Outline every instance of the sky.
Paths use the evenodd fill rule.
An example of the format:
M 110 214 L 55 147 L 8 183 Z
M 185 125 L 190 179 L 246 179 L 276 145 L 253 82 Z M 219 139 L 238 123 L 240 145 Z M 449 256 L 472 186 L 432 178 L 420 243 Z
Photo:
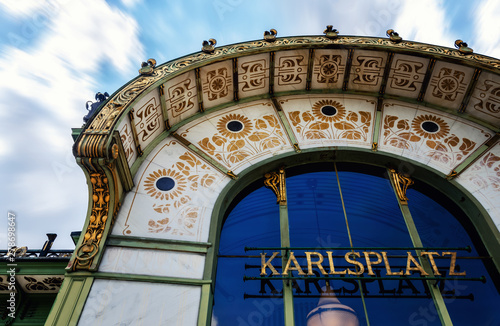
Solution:
M 159 64 L 200 50 L 204 39 L 215 38 L 218 46 L 261 39 L 264 31 L 275 28 L 279 36 L 321 35 L 326 25 L 332 25 L 343 35 L 351 35 L 385 37 L 386 29 L 395 29 L 403 39 L 452 47 L 456 39 L 462 39 L 477 53 L 500 58 L 500 0 L 414 0 L 347 0 L 308 0 L 261 1 L 257 0 L 154 0 L 0 0 L 0 250 L 7 249 L 8 217 L 15 215 L 16 245 L 36 249 L 42 248 L 47 233 L 58 233 L 53 249 L 74 249 L 69 233 L 82 230 L 88 207 L 88 190 L 83 172 L 76 164 L 72 152 L 71 128 L 81 127 L 86 113 L 85 102 L 94 100 L 96 92 L 112 93 L 138 75 L 141 62 L 153 57 Z

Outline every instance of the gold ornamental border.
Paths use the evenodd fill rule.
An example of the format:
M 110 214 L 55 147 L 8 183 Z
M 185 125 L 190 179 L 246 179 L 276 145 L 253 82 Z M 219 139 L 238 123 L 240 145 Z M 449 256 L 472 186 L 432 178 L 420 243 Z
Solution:
M 465 65 L 484 68 L 496 73 L 500 73 L 500 60 L 495 58 L 473 53 L 465 55 L 456 49 L 409 41 L 394 42 L 386 38 L 343 36 L 333 39 L 322 36 L 300 36 L 279 38 L 272 42 L 264 40 L 260 40 L 223 46 L 214 49 L 213 53 L 199 52 L 167 62 L 157 67 L 153 67 L 150 74 L 138 76 L 112 95 L 105 103 L 97 114 L 84 126 L 84 130 L 79 136 L 73 148 L 74 155 L 78 157 L 108 157 L 106 150 L 109 137 L 121 114 L 136 98 L 150 88 L 157 87 L 162 83 L 182 72 L 225 59 L 256 53 L 283 50 L 310 48 L 352 48 L 380 49 L 434 57 L 441 59 L 454 61 Z

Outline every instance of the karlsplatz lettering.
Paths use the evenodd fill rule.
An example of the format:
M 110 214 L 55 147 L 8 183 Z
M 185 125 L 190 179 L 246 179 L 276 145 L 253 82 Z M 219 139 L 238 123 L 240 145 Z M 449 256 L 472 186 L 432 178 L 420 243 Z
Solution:
M 466 276 L 466 271 L 460 272 L 455 271 L 457 255 L 457 252 L 442 252 L 442 253 L 422 251 L 415 257 L 411 252 L 407 252 L 406 263 L 406 268 L 398 271 L 393 271 L 386 252 L 365 251 L 361 253 L 353 251 L 346 252 L 344 256 L 345 261 L 354 267 L 341 270 L 336 270 L 333 261 L 333 251 L 326 251 L 329 273 L 324 269 L 325 258 L 320 252 L 305 252 L 307 260 L 307 265 L 305 269 L 300 265 L 293 252 L 289 253 L 285 266 L 280 273 L 273 265 L 272 262 L 280 253 L 275 251 L 267 260 L 267 253 L 261 253 L 261 276 L 268 276 L 268 269 L 272 275 L 279 275 L 288 276 L 289 272 L 296 271 L 299 276 L 314 276 L 313 266 L 323 275 L 347 275 L 362 276 L 365 272 L 372 277 L 376 275 L 373 270 L 373 266 L 382 264 L 385 268 L 386 276 L 411 276 L 414 272 L 418 272 L 422 276 L 428 276 L 429 274 L 417 260 L 420 257 L 428 261 L 435 276 L 442 275 L 435 263 L 434 257 L 443 257 L 450 256 L 450 263 L 448 273 L 451 276 Z

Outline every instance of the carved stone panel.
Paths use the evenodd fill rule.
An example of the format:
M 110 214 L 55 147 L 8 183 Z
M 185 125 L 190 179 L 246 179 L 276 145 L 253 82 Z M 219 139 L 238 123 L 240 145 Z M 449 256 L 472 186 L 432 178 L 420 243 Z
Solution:
M 134 178 L 134 187 L 126 196 L 118 214 L 112 233 L 120 235 L 204 242 L 208 240 L 208 233 L 212 208 L 218 193 L 230 178 L 214 168 L 188 150 L 171 137 L 167 137 L 150 153 L 141 166 Z
M 237 173 L 255 163 L 278 154 L 293 150 L 279 119 L 273 109 L 271 102 L 266 100 L 253 102 L 233 108 L 222 110 L 206 116 L 206 118 L 188 124 L 179 129 L 178 133 L 229 170 Z
M 135 161 L 137 157 L 137 150 L 133 135 L 132 128 L 130 122 L 129 116 L 126 114 L 118 127 L 119 132 L 121 141 L 122 142 L 126 158 L 129 166 L 131 166 Z
M 434 104 L 443 106 L 455 109 L 459 108 L 471 79 L 475 69 L 446 62 L 438 61 L 436 63 L 425 94 L 424 101 Z
M 449 174 L 452 170 L 466 159 L 477 149 L 492 137 L 493 133 L 487 129 L 461 118 L 423 107 L 415 107 L 398 101 L 385 101 L 383 109 L 383 116 L 379 139 L 379 150 L 389 152 L 412 159 L 435 169 L 445 174 Z
M 296 90 L 304 90 L 306 86 L 307 69 L 309 52 L 308 50 L 297 50 L 295 51 L 280 51 L 275 54 L 274 91 L 278 92 Z
M 346 96 L 333 96 L 316 96 L 312 97 L 296 96 L 285 97 L 278 99 L 298 141 L 300 148 L 308 148 L 322 146 L 354 146 L 358 147 L 371 148 L 373 126 L 375 115 L 376 102 L 372 99 L 354 95 Z
M 311 89 L 334 88 L 342 88 L 342 85 L 344 77 L 347 60 L 347 50 L 336 50 L 316 50 L 314 53 L 314 61 L 312 78 L 311 83 Z
M 269 52 L 265 54 L 253 55 L 251 56 L 238 58 L 238 84 L 239 98 L 244 98 L 257 95 L 268 93 L 269 89 L 269 67 L 270 57 Z
M 200 68 L 200 76 L 202 87 L 202 95 L 204 108 L 210 108 L 233 100 L 234 94 L 232 60 L 228 60 L 217 63 Z
M 489 213 L 498 229 L 500 230 L 500 141 L 493 146 L 479 159 L 456 179 L 464 188 L 471 192 L 474 197 L 478 199 L 481 204 Z
M 386 93 L 389 94 L 416 98 L 418 96 L 421 89 L 423 80 L 430 60 L 429 59 L 399 54 L 396 54 L 393 59 L 386 87 Z
M 487 121 L 496 126 L 496 127 L 500 127 L 500 77 L 491 73 L 486 72 L 482 72 L 476 85 L 476 87 L 472 95 L 466 112 L 471 115 Z
M 164 89 L 167 112 L 170 125 L 173 125 L 195 114 L 199 109 L 197 94 L 197 89 L 194 70 L 173 78 L 164 84 Z
M 381 84 L 387 57 L 387 53 L 381 52 L 362 50 L 355 50 L 354 52 L 351 69 L 348 88 L 355 90 L 371 91 L 375 92 L 379 91 Z
M 156 89 L 145 96 L 133 107 L 133 120 L 137 133 L 139 144 L 143 150 L 160 134 L 165 130 L 165 125 L 162 113 L 160 99 L 158 90 Z

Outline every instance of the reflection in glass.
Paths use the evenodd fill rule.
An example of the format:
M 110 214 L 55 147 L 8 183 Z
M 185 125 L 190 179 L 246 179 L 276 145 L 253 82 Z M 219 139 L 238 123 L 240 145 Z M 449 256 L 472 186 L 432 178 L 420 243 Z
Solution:
M 359 321 L 356 312 L 351 307 L 341 304 L 339 300 L 334 296 L 322 296 L 318 302 L 318 306 L 311 311 L 307 316 L 307 326 L 359 326 Z M 324 288 L 325 292 L 326 288 Z

